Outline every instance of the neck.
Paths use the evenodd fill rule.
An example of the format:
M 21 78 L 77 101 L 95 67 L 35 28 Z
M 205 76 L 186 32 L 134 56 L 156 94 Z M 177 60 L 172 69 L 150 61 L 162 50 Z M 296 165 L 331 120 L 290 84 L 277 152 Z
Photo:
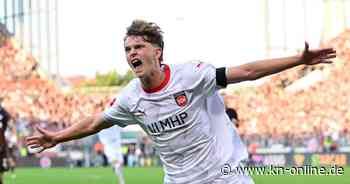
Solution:
M 144 89 L 152 89 L 157 87 L 160 86 L 160 85 L 165 78 L 165 73 L 164 71 L 160 69 L 161 70 L 152 71 L 149 75 L 142 78 L 140 78 L 142 85 Z

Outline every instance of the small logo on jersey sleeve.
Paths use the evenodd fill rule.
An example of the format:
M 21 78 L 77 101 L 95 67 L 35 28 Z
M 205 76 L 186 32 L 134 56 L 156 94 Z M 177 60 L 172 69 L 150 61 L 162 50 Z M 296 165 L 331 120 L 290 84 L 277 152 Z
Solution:
M 116 98 L 113 98 L 109 103 L 110 108 L 112 106 L 114 106 L 112 105 L 116 102 Z
M 203 62 L 199 62 L 196 66 L 198 68 L 200 68 L 203 64 Z
M 178 105 L 181 107 L 182 107 L 186 106 L 187 102 L 187 97 L 185 92 L 183 90 L 182 92 L 174 94 L 174 97 L 177 104 Z

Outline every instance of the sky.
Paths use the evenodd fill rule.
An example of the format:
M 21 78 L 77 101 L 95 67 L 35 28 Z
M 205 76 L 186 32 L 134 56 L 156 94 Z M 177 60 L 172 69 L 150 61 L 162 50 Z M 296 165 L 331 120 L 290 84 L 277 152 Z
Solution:
M 236 1 L 224 0 L 220 1 L 190 0 L 165 1 L 159 0 L 130 0 L 126 1 L 104 0 L 59 0 L 58 4 L 59 12 L 59 36 L 60 72 L 62 76 L 83 75 L 91 77 L 95 75 L 97 71 L 103 73 L 115 69 L 120 73 L 125 73 L 128 68 L 125 57 L 123 45 L 123 38 L 127 28 L 134 19 L 143 19 L 156 23 L 163 29 L 165 42 L 164 57 L 164 62 L 174 64 L 199 59 L 213 64 L 218 67 L 223 66 L 233 66 L 259 59 L 296 53 L 297 49 L 303 48 L 304 40 L 308 40 L 313 48 L 319 44 L 324 23 L 322 0 L 307 1 L 308 10 L 305 17 L 302 7 L 303 0 L 285 0 L 286 9 L 283 9 L 283 0 L 270 0 L 269 9 L 269 41 L 271 46 L 276 49 L 269 53 L 266 52 L 266 35 L 264 29 L 264 5 L 262 0 L 254 0 Z M 290 48 L 283 51 L 283 47 Z M 336 20 L 334 25 L 339 26 Z

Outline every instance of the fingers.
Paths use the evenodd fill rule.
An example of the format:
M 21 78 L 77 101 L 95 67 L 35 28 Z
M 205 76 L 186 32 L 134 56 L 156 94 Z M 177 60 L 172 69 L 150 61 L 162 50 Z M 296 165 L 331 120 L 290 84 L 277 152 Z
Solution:
M 320 58 L 324 60 L 335 58 L 336 58 L 336 54 L 328 54 L 330 55 L 321 56 Z
M 335 58 L 336 56 L 336 54 L 331 54 L 329 55 L 321 56 L 319 59 L 318 63 L 324 63 L 329 64 L 333 63 L 333 61 L 329 60 Z
M 38 132 L 44 135 L 47 135 L 48 133 L 48 131 L 38 126 L 37 125 L 36 129 Z
M 321 52 L 323 54 L 336 54 L 336 50 L 335 50 L 332 48 L 325 48 L 327 49 L 322 49 L 318 52 Z
M 337 52 L 336 51 L 333 47 L 332 49 L 332 47 L 324 48 L 313 49 L 309 50 L 309 46 L 308 42 L 305 42 L 304 52 L 309 52 L 307 51 L 318 53 L 332 54 Z
M 31 149 L 33 149 L 41 147 L 43 147 L 39 144 L 33 144 L 29 146 L 26 146 Z
M 26 138 L 26 145 L 29 152 L 30 153 L 34 154 L 35 153 L 40 153 L 45 150 L 45 149 L 41 142 L 40 141 L 40 137 L 38 136 L 31 136 L 33 137 Z
M 35 149 L 43 146 L 41 144 L 38 140 L 34 140 L 26 142 L 26 147 L 29 149 Z
M 329 60 L 323 60 L 322 63 L 325 63 L 330 64 L 334 62 L 330 60 Z
M 25 143 L 27 147 L 32 147 L 34 145 L 41 145 L 40 141 L 42 137 L 43 136 L 30 136 L 32 137 L 28 137 L 25 139 Z
M 308 42 L 305 42 L 304 52 L 307 52 L 309 50 L 309 46 Z
M 34 135 L 36 136 L 26 137 L 25 140 L 27 141 L 40 139 L 42 136 L 40 135 Z
M 336 58 L 337 54 L 336 56 L 336 51 L 332 48 L 328 48 L 326 49 L 322 49 L 318 51 L 316 51 L 317 56 L 316 59 L 317 57 L 320 61 L 318 62 L 324 63 L 331 63 L 331 61 L 327 61 L 325 62 L 325 60 L 329 60 L 335 58 Z
M 36 144 L 40 142 L 39 141 L 35 139 L 36 140 L 30 140 L 28 141 L 27 139 L 26 144 L 28 146 L 32 144 Z
M 36 139 L 32 140 L 28 140 L 26 141 L 26 145 L 29 146 L 35 144 L 40 144 L 40 141 Z
M 324 49 L 317 49 L 311 50 L 308 52 L 316 54 L 318 56 L 322 56 L 320 57 L 330 55 L 334 55 L 336 54 L 336 50 L 335 50 L 332 48 L 328 48 Z

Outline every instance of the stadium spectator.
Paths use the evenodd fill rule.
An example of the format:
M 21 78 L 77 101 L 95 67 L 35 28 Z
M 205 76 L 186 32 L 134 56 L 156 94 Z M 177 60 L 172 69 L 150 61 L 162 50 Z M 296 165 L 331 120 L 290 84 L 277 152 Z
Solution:
M 119 180 L 119 184 L 125 184 L 125 182 L 123 172 L 123 157 L 121 151 L 121 128 L 116 126 L 114 126 L 107 129 L 103 130 L 98 133 L 98 137 L 99 139 L 103 145 L 103 151 L 108 159 L 108 163 L 112 166 L 113 170 L 118 178 Z
M 138 165 L 137 153 L 136 153 L 137 151 L 135 150 L 137 150 L 134 144 L 130 144 L 128 147 L 127 157 L 127 161 L 128 167 L 134 167 Z
M 12 158 L 10 156 L 10 152 L 7 141 L 5 135 L 6 130 L 9 122 L 11 118 L 10 114 L 5 110 L 2 106 L 3 97 L 0 97 L 0 184 L 4 184 L 3 177 L 4 172 L 8 170 L 12 167 L 15 167 L 12 165 L 13 161 Z
M 152 159 L 153 155 L 155 155 L 154 151 L 155 151 L 152 144 L 150 138 L 145 136 L 146 137 L 142 137 L 142 141 L 140 145 L 140 149 L 142 153 L 141 157 L 142 157 L 143 162 L 142 165 L 145 166 L 152 166 Z
M 212 66 L 201 62 L 169 66 L 163 64 L 163 40 L 160 28 L 156 24 L 143 21 L 134 21 L 128 29 L 124 44 L 128 63 L 138 78 L 132 81 L 118 97 L 117 102 L 101 114 L 90 117 L 63 130 L 58 132 L 49 131 L 39 127 L 37 128 L 40 134 L 29 137 L 26 140 L 28 146 L 42 151 L 59 143 L 84 137 L 98 132 L 103 129 L 108 128 L 116 124 L 123 127 L 136 122 L 140 124 L 152 139 L 159 152 L 166 171 L 163 183 L 202 183 L 206 182 L 215 183 L 221 182 L 228 183 L 253 183 L 252 179 L 248 176 L 238 175 L 223 176 L 219 169 L 225 164 L 229 163 L 235 166 L 248 157 L 244 147 L 232 124 L 228 122 L 222 100 L 215 89 L 226 86 L 227 84 L 256 79 L 279 72 L 300 65 L 313 65 L 321 63 L 329 63 L 329 59 L 335 58 L 335 50 L 330 48 L 326 49 L 310 50 L 307 42 L 302 54 L 290 57 L 257 61 L 239 66 L 216 69 Z M 275 142 L 280 142 L 278 134 Z M 282 127 L 274 127 L 274 134 L 275 130 Z M 169 122 L 165 126 L 164 122 Z

